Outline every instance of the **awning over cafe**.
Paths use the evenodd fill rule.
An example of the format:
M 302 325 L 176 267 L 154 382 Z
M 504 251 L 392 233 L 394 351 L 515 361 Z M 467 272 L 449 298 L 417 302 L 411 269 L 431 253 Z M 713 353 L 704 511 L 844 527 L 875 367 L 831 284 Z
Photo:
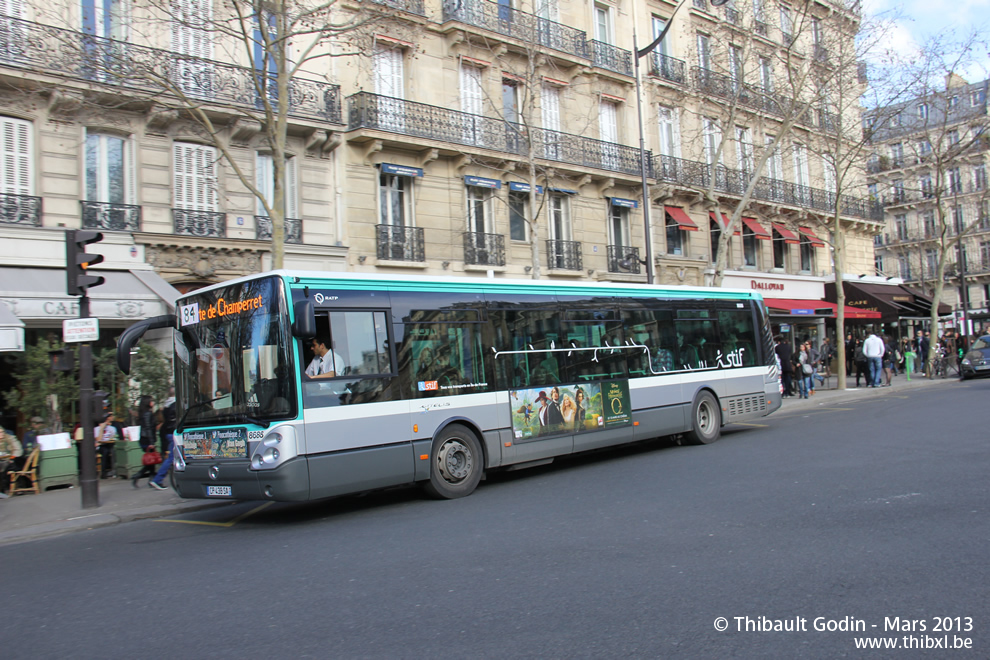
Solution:
M 722 220 L 719 221 L 714 212 L 710 211 L 709 215 L 711 220 L 716 222 L 720 227 L 723 230 L 728 227 L 730 220 L 724 213 L 720 214 Z M 741 235 L 741 230 L 737 228 L 733 235 L 737 236 Z
M 825 243 L 815 234 L 811 228 L 805 227 L 799 227 L 799 232 L 807 238 L 811 242 L 814 247 L 825 247 Z
M 846 306 L 865 311 L 879 312 L 881 322 L 892 323 L 905 318 L 926 318 L 930 315 L 931 299 L 925 295 L 901 285 L 870 282 L 858 282 L 854 280 L 847 280 L 843 282 Z M 835 283 L 826 283 L 826 298 L 834 301 L 836 297 Z M 939 306 L 939 315 L 951 314 L 951 307 L 943 304 Z
M 773 230 L 775 230 L 783 239 L 785 243 L 792 244 L 799 244 L 800 240 L 797 235 L 778 223 L 772 223 Z
M 771 316 L 807 316 L 836 318 L 838 305 L 827 301 L 822 301 L 783 299 L 773 299 L 765 298 L 764 300 Z M 863 310 L 845 306 L 845 318 L 870 319 L 879 319 L 882 315 L 878 312 Z
M 744 225 L 752 231 L 758 239 L 767 240 L 771 240 L 772 238 L 771 234 L 763 226 L 758 223 L 756 219 L 743 216 L 741 219 Z

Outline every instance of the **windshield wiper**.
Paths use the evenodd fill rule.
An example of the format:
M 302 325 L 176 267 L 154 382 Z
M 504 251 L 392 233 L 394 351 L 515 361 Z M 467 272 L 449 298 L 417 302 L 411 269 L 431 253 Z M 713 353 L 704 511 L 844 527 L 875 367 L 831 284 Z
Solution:
M 245 413 L 235 413 L 235 418 L 239 421 L 243 421 L 257 425 L 267 429 L 271 425 L 271 421 L 265 421 L 259 420 L 250 416 Z
M 228 395 L 222 395 L 224 396 L 217 397 L 191 405 L 183 414 L 176 426 L 176 432 L 181 433 L 184 428 L 184 423 L 187 417 L 192 411 L 203 407 L 221 399 L 226 397 Z

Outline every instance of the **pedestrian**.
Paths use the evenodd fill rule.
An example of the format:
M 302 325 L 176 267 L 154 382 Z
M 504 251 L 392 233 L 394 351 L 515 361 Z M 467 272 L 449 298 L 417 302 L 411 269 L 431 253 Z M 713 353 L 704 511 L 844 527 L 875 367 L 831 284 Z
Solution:
M 957 374 L 959 373 L 958 362 L 958 343 L 955 331 L 950 330 L 946 332 L 945 343 L 947 363 L 946 368 L 946 375 L 948 375 L 949 369 L 955 370 Z
M 151 396 L 144 395 L 139 399 L 138 410 L 138 420 L 140 428 L 139 443 L 146 456 L 154 449 L 156 442 L 156 435 L 155 402 Z M 143 463 L 146 458 L 142 457 L 142 468 L 132 479 L 132 484 L 136 489 L 139 479 L 155 474 L 157 463 L 151 464 Z
M 883 341 L 875 332 L 871 332 L 863 344 L 863 353 L 868 362 L 869 368 L 869 387 L 878 387 L 881 385 L 882 363 L 885 350 Z
M 794 369 L 792 361 L 793 353 L 793 349 L 791 345 L 785 341 L 781 335 L 777 335 L 775 338 L 776 343 L 775 350 L 780 362 L 783 393 L 783 396 L 788 397 L 793 396 L 793 381 Z
M 800 398 L 807 399 L 809 396 L 809 392 L 812 384 L 814 369 L 811 363 L 810 344 L 807 342 L 801 345 L 798 357 L 799 370 L 798 375 L 799 381 L 799 390 Z
M 886 336 L 884 339 L 884 344 L 883 369 L 885 377 L 885 386 L 891 386 L 891 383 L 894 372 L 894 360 L 895 350 L 890 336 Z
M 847 334 L 845 349 L 845 353 L 846 365 L 845 363 L 847 377 L 852 375 L 855 362 L 855 351 L 858 343 L 854 338 L 852 333 L 851 332 Z
M 868 362 L 863 352 L 863 341 L 856 339 L 853 353 L 856 379 L 856 388 L 860 387 L 860 378 L 863 377 L 864 381 L 868 384 L 869 373 L 868 368 Z
M 810 341 L 807 342 L 809 353 L 809 360 L 813 370 L 810 381 L 810 394 L 815 395 L 815 384 L 816 378 L 824 386 L 825 378 L 819 374 L 818 371 L 821 364 L 821 353 L 816 349 Z
M 171 450 L 171 437 L 176 427 L 176 410 L 175 387 L 170 387 L 168 391 L 168 395 L 161 410 L 162 422 L 159 432 L 159 436 L 162 455 L 170 454 Z
M 0 462 L 0 499 L 5 499 L 9 496 L 7 492 L 9 489 L 9 472 L 15 468 L 14 463 L 23 456 L 24 452 L 21 444 L 16 437 L 16 435 L 0 427 Z
M 832 345 L 829 337 L 825 337 L 820 349 L 821 357 L 821 364 L 824 368 L 825 376 L 831 378 L 831 363 L 835 356 L 835 350 Z
M 30 428 L 24 434 L 21 441 L 22 447 L 25 455 L 29 455 L 37 444 L 37 436 L 48 434 L 48 430 L 43 427 L 43 419 L 39 416 L 33 416 L 30 421 Z
M 906 381 L 911 381 L 911 376 L 914 371 L 914 367 L 917 354 L 915 350 L 915 344 L 913 340 L 906 338 L 903 340 L 904 344 L 905 368 Z

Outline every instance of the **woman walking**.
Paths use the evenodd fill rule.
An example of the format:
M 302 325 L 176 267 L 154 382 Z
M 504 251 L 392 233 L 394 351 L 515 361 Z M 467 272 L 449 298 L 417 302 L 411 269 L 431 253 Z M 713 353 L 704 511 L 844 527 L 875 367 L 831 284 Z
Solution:
M 805 399 L 809 398 L 809 392 L 813 387 L 812 382 L 814 371 L 809 343 L 806 342 L 801 345 L 798 358 L 799 368 L 799 397 Z
M 144 394 L 139 400 L 138 409 L 138 419 L 141 431 L 139 440 L 142 450 L 147 453 L 156 443 L 156 422 L 154 410 L 155 404 L 152 397 Z M 141 470 L 132 478 L 132 485 L 137 489 L 137 483 L 141 478 L 153 476 L 157 469 L 157 465 L 143 465 Z

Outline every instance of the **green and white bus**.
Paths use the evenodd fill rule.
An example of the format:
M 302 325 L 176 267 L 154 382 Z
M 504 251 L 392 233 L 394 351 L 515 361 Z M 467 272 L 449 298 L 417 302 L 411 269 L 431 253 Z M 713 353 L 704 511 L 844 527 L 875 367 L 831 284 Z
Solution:
M 173 328 L 178 416 L 173 482 L 182 497 L 288 501 L 310 500 L 416 482 L 441 498 L 470 495 L 486 471 L 547 463 L 557 456 L 675 434 L 701 444 L 718 440 L 722 424 L 759 418 L 781 407 L 781 395 L 767 314 L 759 293 L 741 290 L 608 284 L 276 271 L 233 280 L 193 292 L 177 300 L 176 314 L 143 321 L 125 331 L 118 345 L 118 365 L 127 372 L 132 346 L 148 328 Z

